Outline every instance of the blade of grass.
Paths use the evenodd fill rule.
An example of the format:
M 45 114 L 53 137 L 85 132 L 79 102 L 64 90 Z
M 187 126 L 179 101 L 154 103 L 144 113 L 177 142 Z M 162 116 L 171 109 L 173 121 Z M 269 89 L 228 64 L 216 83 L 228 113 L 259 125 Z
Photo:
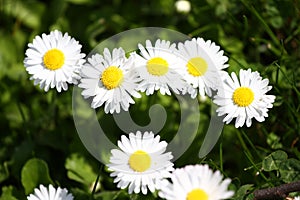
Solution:
M 262 43 L 266 44 L 267 49 L 268 49 L 278 57 L 281 57 L 282 55 L 282 49 L 281 47 L 279 51 L 278 48 L 273 46 L 267 39 L 261 38 L 253 38 L 253 41 L 258 43 Z
M 234 57 L 232 56 L 231 55 L 230 59 L 237 63 L 242 69 L 249 69 L 247 67 L 242 64 L 242 63 L 238 61 L 239 60 Z
M 246 39 L 248 34 L 249 28 L 248 20 L 247 16 L 243 15 L 244 28 L 243 35 L 244 41 Z
M 265 21 L 253 6 L 248 4 L 245 0 L 241 0 L 241 1 L 248 10 L 255 16 L 256 16 L 259 21 L 263 26 L 265 30 L 272 40 L 275 45 L 279 48 L 281 48 L 281 46 L 280 42 L 276 36 L 268 25 Z
M 244 141 L 242 136 L 239 130 L 237 131 L 237 135 L 241 145 L 245 152 L 249 153 L 248 154 L 251 158 L 252 160 L 253 158 L 253 157 L 245 142 Z
M 300 95 L 300 93 L 296 86 L 288 77 L 281 68 L 279 64 L 275 63 L 274 63 L 276 67 L 278 67 L 280 71 L 283 75 L 284 77 L 293 88 L 297 94 L 299 97 Z
M 244 130 L 241 129 L 242 135 L 246 140 L 257 155 L 260 159 L 263 159 L 262 155 L 257 151 L 257 149 L 247 135 Z
M 202 33 L 208 31 L 208 30 L 216 28 L 217 27 L 213 24 L 214 25 L 207 25 L 197 29 L 188 34 L 190 37 L 194 37 L 201 34 Z
M 102 173 L 103 166 L 101 163 L 100 165 L 97 177 L 95 182 L 93 188 L 90 198 L 90 200 L 93 200 L 94 198 L 94 197 L 96 190 L 100 177 L 101 171 Z

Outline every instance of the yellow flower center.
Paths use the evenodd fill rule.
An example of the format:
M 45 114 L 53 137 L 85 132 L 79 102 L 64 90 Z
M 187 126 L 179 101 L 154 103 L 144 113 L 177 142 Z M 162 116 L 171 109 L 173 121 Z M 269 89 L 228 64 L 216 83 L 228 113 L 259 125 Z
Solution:
M 191 191 L 187 194 L 186 200 L 208 200 L 208 195 L 204 190 L 200 189 L 195 189 Z
M 156 57 L 149 60 L 148 59 L 147 66 L 146 66 L 149 73 L 156 76 L 161 76 L 167 73 L 168 71 L 168 63 L 165 59 L 158 57 Z
M 190 74 L 196 77 L 199 76 L 201 76 L 205 74 L 207 70 L 208 66 L 207 62 L 202 58 L 200 57 L 193 57 L 195 58 L 191 58 L 188 62 L 186 66 L 189 73 Z
M 121 69 L 115 66 L 111 66 L 107 68 L 103 71 L 103 72 L 101 76 L 101 80 L 103 84 L 108 90 L 113 89 L 119 86 L 122 81 L 123 81 L 123 77 L 124 77 L 123 73 Z
M 239 87 L 241 88 L 237 88 L 234 92 L 232 98 L 235 104 L 241 107 L 245 107 L 249 105 L 253 102 L 254 98 L 254 94 L 252 90 L 250 88 L 246 87 Z
M 148 153 L 145 152 L 141 150 L 137 150 L 139 151 L 135 151 L 129 158 L 129 166 L 135 171 L 139 172 L 143 172 L 150 168 L 151 162 L 151 158 Z
M 61 68 L 63 66 L 65 58 L 64 53 L 62 51 L 55 48 L 54 49 L 48 50 L 43 57 L 43 62 L 45 67 L 50 70 L 55 70 Z

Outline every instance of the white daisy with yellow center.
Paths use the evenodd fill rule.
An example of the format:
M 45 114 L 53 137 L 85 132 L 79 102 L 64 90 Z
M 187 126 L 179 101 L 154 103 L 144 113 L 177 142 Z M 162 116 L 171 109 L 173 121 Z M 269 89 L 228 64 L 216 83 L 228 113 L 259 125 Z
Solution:
M 229 123 L 236 117 L 235 126 L 236 128 L 241 127 L 246 123 L 246 127 L 250 127 L 252 123 L 252 118 L 254 118 L 259 122 L 265 121 L 265 117 L 268 117 L 268 109 L 273 107 L 273 104 L 275 100 L 275 95 L 266 95 L 267 92 L 271 90 L 272 86 L 268 86 L 270 80 L 266 79 L 263 79 L 258 72 L 251 72 L 251 68 L 247 70 L 239 70 L 239 80 L 235 73 L 231 73 L 231 78 L 228 73 L 224 77 L 223 83 L 218 90 L 217 94 L 214 98 L 213 102 L 217 104 L 219 107 L 217 110 L 218 115 L 221 116 L 226 115 L 223 120 L 224 122 Z
M 185 81 L 189 84 L 183 93 L 189 93 L 193 99 L 195 98 L 199 92 L 200 96 L 205 96 L 206 93 L 210 97 L 212 94 L 212 90 L 216 90 L 219 82 L 220 84 L 222 74 L 226 72 L 222 71 L 222 69 L 228 68 L 228 64 L 224 64 L 228 61 L 228 58 L 222 54 L 225 53 L 213 42 L 209 40 L 205 41 L 201 38 L 194 38 L 190 41 L 188 40 L 183 43 L 178 43 L 178 53 L 181 58 L 181 67 L 184 68 L 184 72 L 183 76 Z
M 170 88 L 174 93 L 179 94 L 186 85 L 182 78 L 180 71 L 180 68 L 178 68 L 178 57 L 173 53 L 176 52 L 176 45 L 172 44 L 168 41 L 158 39 L 153 47 L 149 40 L 146 41 L 146 48 L 139 43 L 138 46 L 141 55 L 134 54 L 135 58 L 135 68 L 138 72 L 142 80 L 139 86 L 139 90 L 146 93 L 146 95 L 152 95 L 155 91 L 159 90 L 161 94 L 166 95 L 164 94 L 171 95 Z
M 165 178 L 170 177 L 170 173 L 173 169 L 173 163 L 170 161 L 173 157 L 170 152 L 164 153 L 168 144 L 164 141 L 160 141 L 160 135 L 154 136 L 153 132 L 144 132 L 143 134 L 138 130 L 136 134 L 130 133 L 128 139 L 124 134 L 121 138 L 121 141 L 118 141 L 118 145 L 120 149 L 114 149 L 111 151 L 112 155 L 110 159 L 110 163 L 107 165 L 112 172 L 110 176 L 115 177 L 114 182 L 117 183 L 117 187 L 123 189 L 127 187 L 129 194 L 133 193 L 140 193 L 147 194 L 148 189 L 152 192 L 161 187 L 161 181 Z
M 29 79 L 34 80 L 35 85 L 39 84 L 41 89 L 43 89 L 47 92 L 51 88 L 56 88 L 58 92 L 68 89 L 68 84 L 77 84 L 80 78 L 79 73 L 81 67 L 85 60 L 84 61 L 85 54 L 81 53 L 81 45 L 73 38 L 72 38 L 66 33 L 63 35 L 60 31 L 56 30 L 55 31 L 51 31 L 49 35 L 43 34 L 34 38 L 32 43 L 28 44 L 29 48 L 25 51 L 26 56 L 24 60 L 24 64 L 28 73 L 33 76 Z
M 165 199 L 170 200 L 218 200 L 227 199 L 233 196 L 233 192 L 228 190 L 228 186 L 232 180 L 228 179 L 223 180 L 223 177 L 219 171 L 214 172 L 206 165 L 188 165 L 183 168 L 175 169 L 172 174 L 171 178 L 171 182 L 165 180 L 163 186 L 159 192 L 159 196 Z
M 136 89 L 140 80 L 136 72 L 131 70 L 133 63 L 133 57 L 126 58 L 124 50 L 121 48 L 114 48 L 111 55 L 110 51 L 105 47 L 103 54 L 104 55 L 96 54 L 88 58 L 88 62 L 83 65 L 82 70 L 82 78 L 79 87 L 83 88 L 82 95 L 86 98 L 92 97 L 91 108 L 97 108 L 101 106 L 105 103 L 104 109 L 105 113 L 119 113 L 123 109 L 124 111 L 128 111 L 130 105 L 135 103 L 133 97 L 140 98 L 141 96 Z
M 68 190 L 64 188 L 63 189 L 59 187 L 56 189 L 50 184 L 48 188 L 48 190 L 45 186 L 41 185 L 40 184 L 39 189 L 37 188 L 34 189 L 34 194 L 30 194 L 27 198 L 27 200 L 73 200 L 73 195 L 69 193 L 68 194 Z

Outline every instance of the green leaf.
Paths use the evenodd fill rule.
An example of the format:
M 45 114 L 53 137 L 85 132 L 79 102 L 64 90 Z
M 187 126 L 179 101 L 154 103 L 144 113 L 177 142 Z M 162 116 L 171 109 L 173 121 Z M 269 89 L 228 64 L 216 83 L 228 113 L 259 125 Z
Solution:
M 26 162 L 22 169 L 21 176 L 21 181 L 23 186 L 25 190 L 25 194 L 27 195 L 33 192 L 34 188 L 38 187 L 39 184 L 45 184 L 43 185 L 53 184 L 53 182 L 50 177 L 49 174 L 48 166 L 46 162 L 42 160 L 37 158 L 33 158 Z
M 18 200 L 17 198 L 13 196 L 13 188 L 14 190 L 13 186 L 10 186 L 6 187 L 6 186 L 2 188 L 2 194 L 0 198 L 0 200 Z
M 81 183 L 87 186 L 88 188 L 91 187 L 96 179 L 97 175 L 93 170 L 92 168 L 82 155 L 76 154 L 72 154 L 71 156 L 67 158 L 65 166 L 68 171 L 67 174 L 68 177 L 73 180 Z
M 279 170 L 282 180 L 287 183 L 298 180 L 300 180 L 300 161 L 292 158 L 281 163 L 279 167 Z
M 274 133 L 273 132 L 269 134 L 267 138 L 267 142 L 269 146 L 273 149 L 277 149 L 282 148 L 283 145 L 282 144 L 280 141 L 281 138 Z
M 250 189 L 251 190 L 253 189 L 253 185 L 252 184 L 249 184 L 241 186 L 235 194 L 234 199 L 237 200 L 243 200 L 248 193 Z
M 263 170 L 267 171 L 278 170 L 279 168 L 280 163 L 286 160 L 287 160 L 288 156 L 287 155 L 284 151 L 279 150 L 272 153 L 265 158 L 262 163 Z
M 245 200 L 254 200 L 254 194 L 252 193 L 248 195 Z

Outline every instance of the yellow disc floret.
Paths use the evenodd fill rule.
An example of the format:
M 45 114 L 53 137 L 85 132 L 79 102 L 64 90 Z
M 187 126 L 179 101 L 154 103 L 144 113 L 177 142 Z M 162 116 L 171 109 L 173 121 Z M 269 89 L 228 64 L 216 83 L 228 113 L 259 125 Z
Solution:
M 137 150 L 139 151 L 135 151 L 129 158 L 129 164 L 130 168 L 131 168 L 135 171 L 139 172 L 143 172 L 150 168 L 151 164 L 151 158 L 148 153 L 145 152 L 141 150 Z
M 160 57 L 155 57 L 147 61 L 147 66 L 146 66 L 149 73 L 156 76 L 161 76 L 167 73 L 168 71 L 168 66 L 169 66 L 168 62 L 164 59 Z
M 235 90 L 232 97 L 234 103 L 239 106 L 241 107 L 245 107 L 250 105 L 253 102 L 254 98 L 254 94 L 252 90 L 250 88 L 246 87 L 240 87 Z
M 191 58 L 188 62 L 186 66 L 189 73 L 190 74 L 196 77 L 204 75 L 206 73 L 208 66 L 207 62 L 202 58 L 200 57 L 193 57 L 195 58 Z
M 43 57 L 43 62 L 45 67 L 50 70 L 56 70 L 60 68 L 64 65 L 65 58 L 64 54 L 61 50 L 54 48 L 55 49 L 48 50 Z
M 123 80 L 124 75 L 121 69 L 115 66 L 111 66 L 107 68 L 103 71 L 103 72 L 101 76 L 101 80 L 104 86 L 109 90 L 113 89 L 119 86 Z
M 187 194 L 186 200 L 208 200 L 208 195 L 204 190 L 200 189 L 195 189 L 191 191 Z

